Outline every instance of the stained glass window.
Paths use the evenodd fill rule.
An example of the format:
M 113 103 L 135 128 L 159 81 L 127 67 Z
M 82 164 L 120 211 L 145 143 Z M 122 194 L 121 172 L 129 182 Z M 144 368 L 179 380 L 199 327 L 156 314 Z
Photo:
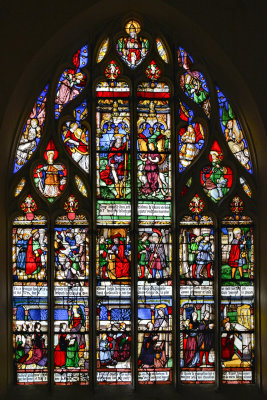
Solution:
M 253 214 L 255 187 L 253 177 L 255 168 L 249 146 L 249 136 L 232 104 L 208 72 L 208 67 L 177 43 L 167 43 L 160 32 L 148 32 L 144 23 L 131 17 L 121 26 L 115 24 L 108 37 L 92 38 L 92 42 L 78 46 L 66 60 L 66 67 L 60 76 L 51 76 L 46 86 L 40 89 L 18 136 L 12 161 L 11 246 L 13 309 L 12 339 L 15 384 L 93 385 L 196 384 L 201 385 L 255 383 L 255 314 L 256 269 L 255 249 L 256 229 Z

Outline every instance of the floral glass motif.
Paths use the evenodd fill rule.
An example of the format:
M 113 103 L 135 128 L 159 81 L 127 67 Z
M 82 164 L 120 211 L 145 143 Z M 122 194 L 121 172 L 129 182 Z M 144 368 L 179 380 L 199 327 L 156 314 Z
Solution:
M 88 129 L 80 122 L 86 118 L 87 112 L 87 105 L 85 101 L 84 103 L 74 110 L 73 115 L 76 116 L 76 122 L 68 121 L 63 125 L 62 130 L 62 139 L 64 143 L 69 154 L 76 163 L 87 173 L 89 173 L 89 163 L 88 140 L 89 136 Z
M 220 89 L 216 87 L 218 97 L 220 118 L 221 127 L 228 145 L 233 154 L 237 159 L 244 167 L 248 172 L 252 173 L 252 166 L 250 154 L 247 141 L 243 133 L 240 123 L 235 114 L 228 100 L 224 95 Z
M 210 165 L 203 168 L 200 175 L 201 184 L 204 190 L 209 197 L 216 203 L 220 200 L 227 194 L 231 187 L 233 178 L 231 169 L 222 165 L 223 155 L 222 151 L 217 141 L 214 141 L 209 154 L 209 158 L 211 163 Z
M 88 194 L 84 183 L 81 178 L 77 175 L 75 175 L 75 182 L 77 186 L 77 187 L 82 194 L 83 196 L 88 197 Z
M 130 20 L 125 26 L 125 30 L 129 36 L 125 36 L 118 39 L 116 47 L 118 52 L 122 59 L 129 67 L 133 69 L 139 65 L 143 61 L 147 54 L 149 49 L 149 42 L 147 38 L 138 36 L 140 32 L 141 28 L 139 23 L 135 20 Z
M 239 219 L 240 215 L 241 214 L 242 214 L 244 207 L 244 203 L 242 199 L 238 196 L 235 196 L 232 200 L 230 204 L 230 207 L 232 212 L 235 216 L 235 219 Z
M 242 177 L 239 178 L 240 184 L 241 184 L 244 191 L 250 198 L 252 197 L 252 193 L 251 189 L 246 180 Z
M 161 71 L 157 65 L 153 59 L 146 69 L 145 72 L 149 80 L 150 79 L 151 81 L 155 81 L 159 79 L 161 74 Z
M 80 49 L 73 55 L 72 62 L 72 66 L 69 68 L 64 70 L 59 80 L 56 91 L 55 104 L 55 118 L 58 119 L 65 105 L 75 98 L 81 93 L 85 86 L 87 81 L 87 75 L 81 70 L 87 65 L 88 59 L 88 46 L 86 45 Z
M 37 100 L 33 107 L 32 111 L 27 120 L 24 127 L 23 132 L 21 136 L 17 147 L 14 166 L 13 172 L 15 173 L 23 167 L 31 157 L 35 151 L 40 141 L 44 126 L 46 115 L 46 105 L 48 86 L 50 85 L 46 85 Z
M 179 172 L 183 172 L 192 162 L 200 152 L 204 146 L 205 140 L 205 133 L 203 125 L 197 122 L 196 123 L 192 122 L 194 115 L 193 111 L 187 107 L 184 103 L 180 102 L 179 113 L 180 118 L 184 121 L 188 122 L 188 124 L 180 129 L 178 138 L 179 146 Z
M 110 62 L 105 69 L 105 75 L 107 79 L 112 80 L 116 80 L 120 74 L 120 70 L 115 61 L 110 61 Z
M 200 198 L 198 194 L 196 194 L 192 199 L 189 204 L 189 209 L 192 213 L 193 214 L 200 214 L 203 210 L 205 205 L 201 198 Z
M 54 162 L 58 156 L 58 152 L 55 147 L 53 140 L 50 140 L 44 154 L 47 164 L 39 164 L 34 170 L 33 176 L 35 185 L 38 190 L 49 202 L 53 202 L 57 197 L 61 195 L 65 188 L 67 180 L 67 172 L 66 167 L 62 164 L 55 164 Z
M 29 194 L 25 199 L 23 203 L 22 201 L 21 208 L 22 210 L 26 215 L 27 220 L 30 221 L 34 219 L 34 213 L 37 209 L 37 206 L 31 195 Z
M 78 202 L 75 197 L 76 196 L 72 195 L 70 196 L 69 196 L 67 201 L 65 202 L 64 206 L 64 210 L 66 211 L 68 219 L 70 220 L 74 220 L 76 217 L 76 211 L 77 211 L 79 207 Z
M 157 38 L 156 40 L 156 44 L 158 52 L 160 56 L 165 63 L 168 63 L 169 61 L 168 54 L 166 48 L 161 39 Z
M 14 197 L 20 196 L 19 195 L 22 191 L 26 183 L 26 179 L 24 178 L 22 178 L 16 187 L 14 193 Z
M 106 54 L 108 50 L 109 42 L 109 38 L 104 39 L 101 43 L 101 44 L 97 53 L 97 63 L 100 63 L 102 61 Z

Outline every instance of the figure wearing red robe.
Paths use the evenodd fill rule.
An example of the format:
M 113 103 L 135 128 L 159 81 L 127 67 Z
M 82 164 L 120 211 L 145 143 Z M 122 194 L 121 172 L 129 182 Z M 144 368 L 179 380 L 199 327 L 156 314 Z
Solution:
M 125 246 L 123 240 L 121 240 L 121 236 L 119 233 L 111 237 L 111 239 L 113 243 L 109 252 L 114 255 L 115 255 L 115 274 L 116 278 L 130 277 L 129 276 L 129 270 L 130 266 L 129 261 L 126 257 L 125 254 Z
M 40 271 L 42 265 L 41 261 L 41 257 L 42 251 L 38 240 L 39 236 L 39 234 L 37 230 L 32 231 L 32 236 L 29 240 L 26 256 L 26 274 L 29 275 L 37 273 Z
M 238 268 L 240 276 L 241 278 L 243 275 L 243 267 L 246 263 L 246 251 L 245 247 L 246 241 L 241 239 L 242 235 L 241 230 L 240 228 L 236 228 L 233 230 L 234 238 L 231 243 L 231 247 L 229 257 L 228 263 L 229 265 L 232 269 L 232 278 L 235 278 L 236 269 Z
M 64 141 L 64 143 L 68 143 L 67 150 L 71 156 L 73 154 L 72 153 L 77 151 L 79 153 L 83 155 L 87 155 L 88 153 L 87 143 L 85 135 L 83 133 L 79 138 L 79 136 L 76 132 L 78 128 L 78 124 L 75 130 L 75 126 L 71 127 L 72 128 L 67 131 Z M 72 125 L 77 125 L 75 124 L 74 124 Z
M 226 318 L 223 322 L 223 327 L 226 332 L 223 333 L 221 339 L 222 359 L 225 361 L 230 361 L 235 353 L 234 342 L 234 336 L 232 331 L 231 330 L 231 325 L 229 321 L 229 318 Z
M 125 195 L 125 181 L 127 178 L 127 171 L 128 155 L 124 153 L 127 149 L 127 144 L 128 136 L 126 136 L 126 141 L 127 142 L 123 143 L 124 134 L 117 133 L 119 128 L 117 128 L 114 135 L 114 139 L 111 143 L 110 147 L 110 151 L 108 155 L 108 161 L 105 170 L 100 172 L 100 177 L 108 186 L 114 184 L 117 194 L 116 198 L 119 198 L 123 196 L 123 191 Z

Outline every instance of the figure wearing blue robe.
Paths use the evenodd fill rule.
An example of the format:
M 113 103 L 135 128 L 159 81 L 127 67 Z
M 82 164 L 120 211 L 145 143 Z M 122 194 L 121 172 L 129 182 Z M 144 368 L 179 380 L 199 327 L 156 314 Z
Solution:
M 105 339 L 101 339 L 99 343 L 99 356 L 101 365 L 106 365 L 110 363 L 111 359 L 112 359 L 111 354 L 110 344 L 107 338 Z
M 26 257 L 28 244 L 28 240 L 21 239 L 20 241 L 19 239 L 16 245 L 19 247 L 19 252 L 17 258 L 17 267 L 20 269 L 25 271 L 26 267 Z

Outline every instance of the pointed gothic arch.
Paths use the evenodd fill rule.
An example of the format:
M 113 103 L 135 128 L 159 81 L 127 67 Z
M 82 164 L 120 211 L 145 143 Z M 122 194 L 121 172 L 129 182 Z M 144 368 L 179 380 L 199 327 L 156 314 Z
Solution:
M 212 213 L 212 208 L 214 210 L 213 211 L 217 209 L 216 208 L 215 206 L 213 207 L 212 202 L 210 206 L 211 207 L 209 207 Z M 228 147 L 224 146 L 224 151 L 227 152 L 227 148 Z M 253 181 L 250 181 L 250 186 L 253 186 Z M 206 199 L 205 197 L 203 196 L 205 196 L 204 192 L 202 198 L 203 198 L 204 197 Z M 186 196 L 188 196 L 187 198 L 189 201 L 189 195 Z M 226 208 L 228 207 L 225 207 L 225 214 L 226 212 Z M 239 195 L 240 194 L 241 190 L 240 192 L 238 190 Z M 125 66 L 123 67 L 124 69 L 125 71 Z M 244 195 L 241 196 L 244 198 Z M 66 164 L 65 160 L 64 158 L 64 161 Z M 233 160 L 232 163 L 234 163 Z M 73 187 L 75 187 L 74 184 Z M 208 200 L 204 201 L 206 202 Z M 77 102 L 76 104 L 78 105 Z M 182 213 L 182 208 L 181 211 Z M 190 104 L 192 104 L 191 102 Z M 196 174 L 195 176 L 197 176 Z M 85 206 L 84 208 L 86 208 Z M 207 151 L 207 148 L 206 149 Z M 27 186 L 26 187 L 27 189 Z

